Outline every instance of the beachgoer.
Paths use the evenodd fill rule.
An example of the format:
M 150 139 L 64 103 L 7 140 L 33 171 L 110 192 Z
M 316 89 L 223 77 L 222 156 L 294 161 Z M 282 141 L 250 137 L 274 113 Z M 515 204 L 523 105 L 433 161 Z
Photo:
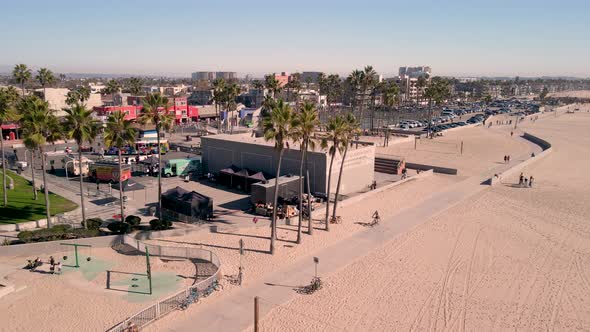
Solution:
M 508 158 L 506 154 L 504 157 L 504 162 L 507 163 L 508 162 Z
M 56 272 L 59 274 L 61 274 L 62 268 L 62 263 L 60 262 L 59 261 L 56 265 Z
M 524 181 L 524 186 L 527 187 L 528 187 L 528 180 L 525 176 Z
M 525 174 L 521 173 L 519 179 L 519 185 L 522 185 L 524 182 L 524 175 Z
M 511 136 L 512 137 L 514 133 L 513 132 L 512 130 L 510 134 Z
M 533 176 L 530 176 L 529 183 L 529 187 L 531 187 L 532 189 L 533 184 L 533 180 L 534 180 Z
M 531 157 L 535 157 L 535 153 L 533 152 L 532 151 Z

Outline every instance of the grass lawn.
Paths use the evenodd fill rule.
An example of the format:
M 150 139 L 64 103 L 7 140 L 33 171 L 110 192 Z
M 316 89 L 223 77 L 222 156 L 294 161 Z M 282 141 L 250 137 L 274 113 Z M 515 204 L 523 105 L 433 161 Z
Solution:
M 39 191 L 37 200 L 33 199 L 32 185 L 25 179 L 12 172 L 10 170 L 7 174 L 7 180 L 9 184 L 8 175 L 14 180 L 14 190 L 8 189 L 8 206 L 4 208 L 3 204 L 2 187 L 0 187 L 0 224 L 11 224 L 37 220 L 46 218 L 45 207 L 45 200 L 43 192 Z M 50 209 L 51 215 L 57 214 L 73 210 L 77 207 L 77 205 L 63 197 L 50 193 Z M 2 186 L 2 174 L 0 168 L 0 186 Z

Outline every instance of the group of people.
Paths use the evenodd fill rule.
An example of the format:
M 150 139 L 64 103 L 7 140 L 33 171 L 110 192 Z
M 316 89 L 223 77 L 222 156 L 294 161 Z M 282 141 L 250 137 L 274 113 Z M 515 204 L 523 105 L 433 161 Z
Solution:
M 519 179 L 519 185 L 522 187 L 532 187 L 534 179 L 533 176 L 529 176 L 531 177 L 527 179 L 527 177 L 523 174 L 525 173 L 521 173 Z
M 510 155 L 505 155 L 504 157 L 504 161 L 505 163 L 509 163 L 510 161 Z
M 49 259 L 50 269 L 50 273 L 55 274 L 61 274 L 62 268 L 62 263 L 60 262 L 56 262 L 56 261 L 53 256 L 50 256 Z M 37 267 L 41 266 L 43 263 L 39 257 L 37 257 L 34 261 L 28 260 L 27 267 L 31 272 L 35 272 Z

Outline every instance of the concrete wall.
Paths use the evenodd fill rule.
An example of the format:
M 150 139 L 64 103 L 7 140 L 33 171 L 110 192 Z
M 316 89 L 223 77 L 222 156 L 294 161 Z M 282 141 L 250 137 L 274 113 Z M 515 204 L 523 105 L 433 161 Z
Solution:
M 75 243 L 91 245 L 94 247 L 104 248 L 102 247 L 109 247 L 117 243 L 121 242 L 121 235 L 111 235 L 109 236 L 105 236 L 89 238 L 56 241 L 35 243 L 15 245 L 5 246 L 0 246 L 0 256 L 42 256 L 52 252 L 65 251 L 69 249 L 64 246 L 61 246 L 60 243 Z
M 524 138 L 540 146 L 543 150 L 542 152 L 520 163 L 501 173 L 497 174 L 488 180 L 486 182 L 490 185 L 495 185 L 501 182 L 504 178 L 507 178 L 521 172 L 528 166 L 540 160 L 545 157 L 552 152 L 552 148 L 551 144 L 547 141 L 543 139 L 528 133 L 524 133 L 523 138 Z
M 278 155 L 273 146 L 229 140 L 219 139 L 212 136 L 200 138 L 203 156 L 203 164 L 205 172 L 218 173 L 221 169 L 226 168 L 233 164 L 242 168 L 247 168 L 257 171 L 263 171 L 275 177 Z M 344 167 L 341 193 L 345 194 L 356 191 L 369 185 L 373 180 L 374 159 L 375 147 L 371 145 L 355 145 L 349 149 Z M 329 157 L 325 151 L 311 151 L 308 155 L 308 165 L 310 177 L 311 192 L 326 192 L 329 164 Z M 295 149 L 290 149 L 284 151 L 281 167 L 281 175 L 298 175 L 300 167 L 300 151 Z M 341 157 L 338 153 L 335 158 L 333 169 L 333 181 L 335 189 Z

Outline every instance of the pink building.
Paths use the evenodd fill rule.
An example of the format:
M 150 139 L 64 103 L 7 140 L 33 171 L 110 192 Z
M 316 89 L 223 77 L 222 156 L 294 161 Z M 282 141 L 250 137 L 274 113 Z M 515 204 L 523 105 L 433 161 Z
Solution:
M 275 79 L 280 82 L 280 87 L 282 87 L 291 81 L 291 75 L 287 72 L 283 72 L 280 74 L 274 74 Z
M 181 96 L 177 97 L 173 97 L 169 98 L 168 112 L 169 112 L 175 115 L 175 123 L 183 123 L 197 121 L 199 116 L 197 107 L 195 106 L 188 105 L 186 96 Z M 98 116 L 108 116 L 110 113 L 118 111 L 125 112 L 125 120 L 136 120 L 140 114 L 143 107 L 141 103 L 142 101 L 142 97 L 134 96 L 129 96 L 127 101 L 130 106 L 106 106 L 94 107 L 94 110 Z

